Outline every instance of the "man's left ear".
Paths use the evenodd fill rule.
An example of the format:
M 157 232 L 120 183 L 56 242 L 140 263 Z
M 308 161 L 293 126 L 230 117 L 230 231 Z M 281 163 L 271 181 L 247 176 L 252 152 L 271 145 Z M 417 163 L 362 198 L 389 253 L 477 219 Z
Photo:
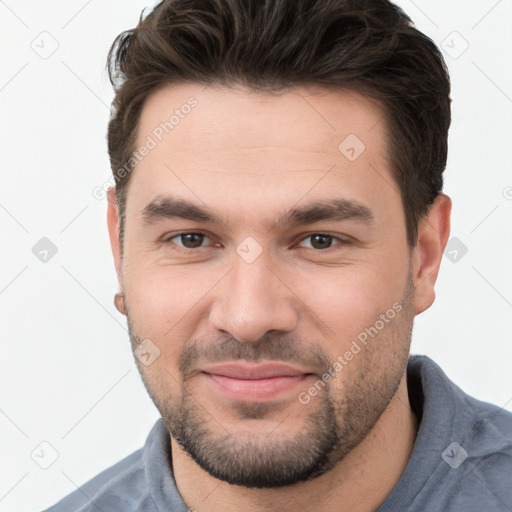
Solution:
M 418 228 L 418 242 L 412 253 L 412 272 L 414 287 L 414 315 L 419 314 L 429 308 L 435 300 L 435 286 L 442 258 L 450 233 L 450 220 L 452 201 L 446 194 L 441 193 L 436 198 L 426 215 L 420 220 Z

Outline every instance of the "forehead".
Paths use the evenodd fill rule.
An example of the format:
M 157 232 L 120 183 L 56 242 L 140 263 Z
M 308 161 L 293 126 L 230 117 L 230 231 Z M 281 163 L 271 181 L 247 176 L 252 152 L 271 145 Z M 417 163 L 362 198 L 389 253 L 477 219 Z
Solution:
M 211 85 L 207 87 L 196 84 L 182 84 L 165 87 L 153 94 L 146 100 L 140 119 L 138 134 L 138 145 L 143 144 L 145 135 L 153 134 L 158 140 L 161 136 L 169 146 L 174 144 L 174 151 L 180 151 L 180 139 L 187 139 L 187 150 L 198 158 L 207 150 L 230 151 L 235 144 L 248 150 L 253 149 L 263 150 L 281 146 L 291 150 L 324 154 L 338 160 L 340 153 L 338 146 L 347 135 L 355 135 L 366 145 L 371 144 L 375 150 L 382 150 L 383 113 L 377 102 L 353 91 L 335 90 L 316 87 L 288 89 L 275 94 L 265 94 L 241 87 L 231 88 Z
M 258 209 L 261 216 L 261 205 L 271 206 L 273 201 L 294 203 L 306 196 L 312 200 L 321 199 L 336 189 L 348 198 L 385 207 L 386 200 L 400 204 L 400 196 L 391 176 L 383 111 L 376 102 L 355 92 L 320 88 L 299 88 L 286 90 L 279 94 L 263 94 L 239 87 L 234 88 L 181 84 L 166 87 L 149 96 L 143 108 L 138 128 L 136 150 L 146 146 L 151 148 L 137 164 L 131 180 L 128 202 L 136 200 L 139 210 L 155 197 L 170 192 L 196 201 L 202 197 L 215 200 L 220 207 Z

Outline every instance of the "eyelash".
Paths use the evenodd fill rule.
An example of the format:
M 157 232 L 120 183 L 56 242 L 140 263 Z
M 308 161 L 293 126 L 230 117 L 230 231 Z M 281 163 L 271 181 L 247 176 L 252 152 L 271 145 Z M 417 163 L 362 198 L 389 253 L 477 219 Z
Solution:
M 192 234 L 197 235 L 201 235 L 207 238 L 210 238 L 208 234 L 200 231 L 187 231 L 174 234 L 170 237 L 167 238 L 162 242 L 167 245 L 170 244 L 177 246 L 179 251 L 189 253 L 195 250 L 200 249 L 207 249 L 208 247 L 201 246 L 196 248 L 186 248 L 172 242 L 170 241 L 176 238 L 186 235 Z M 333 234 L 322 232 L 312 232 L 300 238 L 299 243 L 315 235 L 319 235 L 329 237 L 339 242 L 337 245 L 347 245 L 351 242 L 348 238 L 344 238 L 337 236 Z M 307 247 L 307 249 L 311 249 L 317 252 L 327 252 L 336 247 L 336 245 L 323 249 L 319 249 L 311 248 Z

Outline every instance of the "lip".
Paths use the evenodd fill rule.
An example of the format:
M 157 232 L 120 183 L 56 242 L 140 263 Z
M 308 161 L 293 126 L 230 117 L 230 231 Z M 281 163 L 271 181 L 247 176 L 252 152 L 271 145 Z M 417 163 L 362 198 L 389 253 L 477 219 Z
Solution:
M 255 380 L 262 379 L 266 379 L 278 377 L 293 377 L 302 376 L 308 373 L 308 372 L 286 364 L 273 362 L 269 363 L 245 364 L 235 362 L 231 363 L 224 363 L 207 367 L 201 370 L 205 373 L 238 379 Z
M 230 399 L 241 401 L 262 402 L 277 398 L 285 395 L 293 390 L 311 376 L 312 374 L 283 363 L 248 364 L 232 363 L 225 363 L 204 368 L 202 374 L 210 386 L 215 390 Z

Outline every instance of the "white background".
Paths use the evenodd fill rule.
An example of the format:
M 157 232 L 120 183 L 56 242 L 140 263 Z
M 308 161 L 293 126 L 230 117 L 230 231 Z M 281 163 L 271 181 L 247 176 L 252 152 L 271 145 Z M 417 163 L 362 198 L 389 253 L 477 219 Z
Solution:
M 146 0 L 72 0 L 62 1 L 8 0 L 0 2 L 0 35 L 3 55 L 0 71 L 1 152 L 0 225 L 1 235 L 0 310 L 2 330 L 2 356 L 0 360 L 0 512 L 41 511 L 104 469 L 141 446 L 158 415 L 141 382 L 129 346 L 125 320 L 112 306 L 116 282 L 105 222 L 106 201 L 93 198 L 92 190 L 110 177 L 105 136 L 112 93 L 104 68 L 107 51 L 116 34 L 135 25 Z M 512 410 L 512 257 L 512 59 L 512 0 L 403 0 L 399 2 L 419 28 L 444 48 L 452 79 L 453 115 L 445 190 L 453 199 L 452 232 L 469 250 L 455 264 L 444 256 L 438 282 L 436 304 L 416 319 L 412 352 L 429 355 L 466 393 Z M 58 248 L 57 254 L 44 264 L 31 251 L 42 237 L 48 237 Z M 53 451 L 43 441 L 59 453 L 56 461 L 45 471 L 30 456 L 43 450 L 48 461 Z M 56 51 L 44 60 L 33 50 L 46 51 L 58 43 Z

